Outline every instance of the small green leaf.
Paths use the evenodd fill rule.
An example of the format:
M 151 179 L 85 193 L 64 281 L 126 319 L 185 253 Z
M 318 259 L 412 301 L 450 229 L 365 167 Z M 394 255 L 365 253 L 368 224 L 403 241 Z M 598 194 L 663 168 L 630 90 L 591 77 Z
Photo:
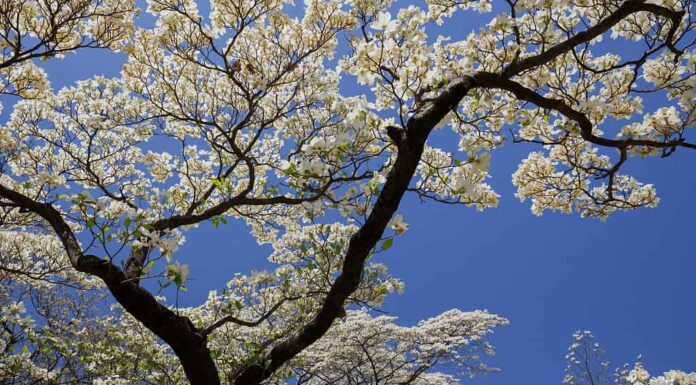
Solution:
M 292 163 L 290 163 L 289 167 L 284 170 L 283 169 L 283 173 L 289 176 L 293 176 L 297 174 L 297 170 L 295 165 Z
M 151 261 L 147 263 L 142 270 L 145 273 L 149 272 L 153 268 L 155 263 L 154 261 Z
M 385 251 L 392 247 L 393 243 L 393 238 L 387 238 L 383 243 L 381 249 L 383 251 Z
M 220 190 L 223 190 L 223 186 L 222 183 L 224 180 L 224 178 L 220 177 L 222 178 L 212 178 L 212 181 L 215 186 Z

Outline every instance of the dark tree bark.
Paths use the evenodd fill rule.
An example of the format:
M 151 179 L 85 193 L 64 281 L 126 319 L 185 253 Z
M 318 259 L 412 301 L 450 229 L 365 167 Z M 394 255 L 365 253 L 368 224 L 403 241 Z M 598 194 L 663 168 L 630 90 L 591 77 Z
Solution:
M 48 222 L 62 242 L 73 267 L 80 272 L 99 277 L 105 284 L 114 297 L 125 310 L 169 345 L 177 355 L 191 384 L 196 385 L 220 385 L 217 368 L 206 345 L 207 341 L 203 332 L 195 327 L 187 317 L 178 315 L 158 302 L 148 291 L 138 285 L 136 281 L 130 280 L 120 268 L 109 261 L 90 255 L 84 255 L 74 234 L 57 210 L 49 204 L 37 202 L 0 184 L 0 196 L 11 201 L 17 206 L 34 212 Z

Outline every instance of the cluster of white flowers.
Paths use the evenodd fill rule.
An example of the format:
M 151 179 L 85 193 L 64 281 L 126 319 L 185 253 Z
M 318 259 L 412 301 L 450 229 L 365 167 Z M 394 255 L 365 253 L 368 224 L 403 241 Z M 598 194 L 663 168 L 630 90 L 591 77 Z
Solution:
M 468 312 L 452 310 L 424 321 L 413 327 L 405 327 L 395 324 L 396 317 L 387 316 L 373 317 L 364 309 L 350 312 L 328 334 L 302 353 L 291 365 L 294 369 L 307 376 L 310 384 L 338 383 L 349 384 L 352 377 L 359 375 L 368 383 L 405 383 L 415 372 L 422 371 L 437 363 L 441 366 L 448 366 L 461 374 L 469 375 L 496 371 L 480 362 L 480 354 L 493 355 L 492 347 L 483 340 L 496 327 L 507 325 L 507 319 L 482 311 Z M 431 371 L 415 379 L 417 384 L 459 384 L 456 376 Z
M 52 0 L 6 0 L 0 9 L 3 15 L 0 25 L 0 29 L 6 31 L 0 41 L 0 64 L 17 62 L 13 65 L 4 65 L 0 67 L 0 95 L 9 94 L 31 99 L 45 97 L 50 91 L 50 84 L 44 70 L 32 61 L 26 60 L 27 57 L 60 57 L 77 48 L 89 46 L 101 46 L 117 49 L 121 48 L 133 30 L 134 1 L 108 0 L 96 2 Z
M 573 334 L 573 343 L 568 347 L 566 374 L 562 383 L 569 385 L 585 385 L 609 383 L 610 379 L 609 367 L 611 363 L 601 360 L 605 350 L 594 340 L 594 335 L 589 331 L 578 331 Z M 688 373 L 676 370 L 667 371 L 662 376 L 652 377 L 641 362 L 636 362 L 631 369 L 628 365 L 616 369 L 614 373 L 614 382 L 618 385 L 696 385 L 696 373 Z
M 691 385 L 696 384 L 696 372 L 688 373 L 682 371 L 674 370 L 667 371 L 663 375 L 655 377 L 651 377 L 647 370 L 640 363 L 636 363 L 634 368 L 629 371 L 627 375 L 623 379 L 627 385 Z
M 486 152 L 478 156 L 473 156 L 465 161 L 457 161 L 453 155 L 442 150 L 428 147 L 425 150 L 417 172 L 420 178 L 417 185 L 422 192 L 441 199 L 449 199 L 475 207 L 479 210 L 497 206 L 499 197 L 485 181 L 489 177 L 490 159 L 490 153 Z
M 156 247 L 167 259 L 169 261 L 173 253 L 176 252 L 180 244 L 183 243 L 184 239 L 179 230 L 169 231 L 165 233 L 157 231 L 151 231 L 144 227 L 139 229 L 139 231 L 142 236 L 141 239 L 145 238 L 145 241 L 138 240 L 133 242 L 134 247 Z

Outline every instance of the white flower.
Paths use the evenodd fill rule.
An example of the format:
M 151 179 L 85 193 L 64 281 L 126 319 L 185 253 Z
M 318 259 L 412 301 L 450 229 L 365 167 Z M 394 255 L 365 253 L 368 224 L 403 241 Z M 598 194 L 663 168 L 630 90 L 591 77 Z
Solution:
M 393 229 L 396 233 L 397 234 L 401 234 L 408 230 L 409 226 L 408 224 L 403 222 L 403 218 L 401 214 L 398 214 L 393 217 L 389 223 L 389 227 Z
M 373 25 L 372 28 L 379 30 L 383 30 L 385 34 L 392 32 L 396 29 L 397 22 L 394 20 L 390 20 L 393 18 L 389 12 L 384 11 L 379 13 L 377 19 Z
M 186 279 L 189 272 L 189 266 L 185 264 L 181 264 L 177 261 L 176 263 L 167 265 L 166 269 L 166 273 L 165 275 L 173 280 L 178 284 L 183 283 Z

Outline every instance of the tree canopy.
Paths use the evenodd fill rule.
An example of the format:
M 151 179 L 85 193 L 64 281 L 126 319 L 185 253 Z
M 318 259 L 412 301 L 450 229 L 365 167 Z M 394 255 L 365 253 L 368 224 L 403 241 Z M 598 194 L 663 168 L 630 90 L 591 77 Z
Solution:
M 487 182 L 492 153 L 505 143 L 537 143 L 512 176 L 520 200 L 530 200 L 533 214 L 558 211 L 603 220 L 615 212 L 658 205 L 656 189 L 623 172 L 625 163 L 696 149 L 686 132 L 696 124 L 696 24 L 691 0 L 504 0 L 504 9 L 483 28 L 461 39 L 437 35 L 438 25 L 454 23 L 461 12 L 492 12 L 490 0 L 428 0 L 423 6 L 382 0 L 308 0 L 293 7 L 292 0 L 211 0 L 204 13 L 195 0 L 147 0 L 147 9 L 139 9 L 132 0 L 5 0 L 0 5 L 0 96 L 11 112 L 0 131 L 0 383 L 190 384 L 456 384 L 461 376 L 496 371 L 482 359 L 495 351 L 486 336 L 509 321 L 486 311 L 448 311 L 408 328 L 397 324 L 395 316 L 375 315 L 385 297 L 403 287 L 379 259 L 409 227 L 397 210 L 404 195 L 483 210 L 497 206 L 499 197 Z M 226 288 L 215 290 L 199 307 L 171 307 L 148 282 L 185 291 L 189 269 L 176 255 L 188 231 L 207 221 L 217 227 L 233 220 L 246 223 L 258 243 L 271 245 L 274 270 L 232 275 Z M 41 63 L 84 49 L 103 49 L 128 58 L 118 78 L 93 77 L 54 91 Z M 618 374 L 619 381 L 632 385 L 695 384 L 694 374 L 674 371 L 652 378 L 639 364 Z M 598 384 L 602 370 L 573 370 L 590 334 L 578 333 L 572 346 L 567 384 Z M 446 129 L 456 144 L 446 148 L 429 144 L 429 136 Z M 630 48 L 620 53 L 603 50 L 603 39 L 617 39 Z M 346 79 L 361 85 L 364 95 L 348 96 L 340 85 Z M 135 23 L 138 13 L 149 12 L 157 19 L 152 29 Z M 647 99 L 660 101 L 659 109 L 643 110 Z

